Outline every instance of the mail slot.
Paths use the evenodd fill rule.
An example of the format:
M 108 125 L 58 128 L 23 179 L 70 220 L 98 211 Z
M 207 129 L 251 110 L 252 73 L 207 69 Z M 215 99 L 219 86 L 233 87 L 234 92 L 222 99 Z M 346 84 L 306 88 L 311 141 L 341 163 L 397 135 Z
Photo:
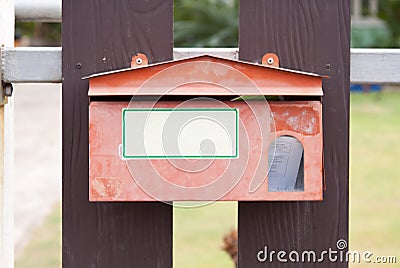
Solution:
M 264 64 L 257 64 L 205 55 L 161 63 L 148 65 L 146 55 L 140 54 L 133 59 L 131 68 L 91 75 L 89 81 L 89 201 L 202 201 L 225 200 L 248 201 L 289 200 L 323 200 L 323 190 L 322 81 L 323 77 L 315 74 L 279 68 L 277 56 L 269 53 L 263 60 Z

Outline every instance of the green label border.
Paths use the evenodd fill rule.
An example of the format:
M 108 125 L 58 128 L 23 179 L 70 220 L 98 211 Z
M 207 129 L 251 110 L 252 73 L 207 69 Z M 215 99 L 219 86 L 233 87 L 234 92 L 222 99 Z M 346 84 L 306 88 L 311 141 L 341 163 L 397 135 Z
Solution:
M 239 109 L 235 108 L 123 108 L 122 111 L 122 158 L 125 159 L 186 159 L 225 159 L 238 158 L 239 154 Z M 207 156 L 169 156 L 165 155 L 157 156 L 132 156 L 126 155 L 125 145 L 126 141 L 125 126 L 125 119 L 126 113 L 130 112 L 134 112 L 136 111 L 179 111 L 177 112 L 184 111 L 235 111 L 236 117 L 236 146 L 235 155 L 229 155 Z

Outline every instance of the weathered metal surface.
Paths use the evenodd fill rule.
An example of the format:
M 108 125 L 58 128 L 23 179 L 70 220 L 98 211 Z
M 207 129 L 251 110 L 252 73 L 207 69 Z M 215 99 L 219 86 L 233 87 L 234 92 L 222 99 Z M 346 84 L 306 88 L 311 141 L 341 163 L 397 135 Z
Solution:
M 92 101 L 89 106 L 89 159 L 90 201 L 137 201 L 220 200 L 322 200 L 322 119 L 320 101 L 286 102 L 273 103 L 274 109 L 271 113 L 265 101 L 227 101 L 223 102 L 209 99 L 182 101 L 146 101 L 134 98 L 144 96 L 204 97 L 209 96 L 273 96 L 283 95 L 320 97 L 322 93 L 322 76 L 279 68 L 225 59 L 207 55 L 141 67 L 136 65 L 136 59 L 145 60 L 144 54 L 134 57 L 135 68 L 113 71 L 89 76 L 89 90 L 88 94 Z M 191 161 L 182 157 L 177 158 L 161 157 L 165 149 L 157 149 L 156 158 L 151 154 L 145 159 L 122 159 L 125 151 L 125 134 L 121 120 L 123 108 L 147 109 L 160 108 L 176 109 L 181 107 L 193 109 L 214 109 L 227 107 L 237 109 L 239 125 L 235 150 L 238 150 L 233 158 L 198 159 Z M 269 192 L 266 185 L 268 169 L 268 147 L 274 140 L 276 135 L 289 135 L 295 137 L 302 143 L 306 157 L 305 170 L 305 190 L 293 192 Z M 115 96 L 133 96 L 129 104 L 111 100 Z M 147 149 L 141 142 L 134 140 L 141 156 Z M 130 131 L 142 131 L 142 124 L 150 123 L 141 119 L 135 119 L 143 121 Z M 150 142 L 158 144 L 155 148 L 164 148 L 163 142 L 156 138 Z M 166 144 L 179 137 L 167 136 Z M 276 55 L 267 55 L 274 58 L 273 64 L 278 62 Z M 164 135 L 164 130 L 157 134 L 153 131 L 151 135 Z M 102 97 L 102 101 L 95 101 L 98 96 Z M 194 137 L 193 133 L 191 140 L 194 147 Z M 254 185 L 261 185 L 256 191 Z M 164 125 L 162 121 L 154 121 Z M 271 122 L 271 117 L 277 118 Z M 120 153 L 120 143 L 123 149 Z
M 105 96 L 110 95 L 110 88 L 112 88 L 112 95 L 201 95 L 229 95 L 233 96 L 242 95 L 289 95 L 322 96 L 322 77 L 317 75 L 279 68 L 241 62 L 206 55 L 187 59 L 152 65 L 142 68 L 120 70 L 89 76 L 90 81 L 89 96 Z M 142 82 L 157 75 L 157 79 L 152 79 L 146 83 L 146 90 L 141 90 Z M 244 76 L 248 80 L 247 84 L 240 83 Z M 214 87 L 215 84 L 223 85 L 225 87 Z M 185 85 L 180 87 L 172 88 L 177 85 Z
M 2 48 L 2 55 L 1 59 L 3 63 L 1 72 L 3 73 L 3 81 L 7 83 L 36 83 L 40 82 L 61 83 L 61 48 L 39 47 L 28 47 L 26 48 Z
M 90 160 L 89 171 L 89 197 L 91 201 L 155 201 L 155 198 L 165 201 L 186 200 L 322 200 L 322 124 L 321 105 L 320 101 L 288 102 L 270 102 L 270 106 L 275 122 L 271 128 L 261 129 L 270 123 L 269 118 L 262 117 L 264 105 L 263 101 L 253 101 L 251 107 L 243 101 L 228 101 L 223 104 L 239 110 L 239 157 L 235 159 L 216 159 L 212 161 L 205 159 L 193 161 L 177 159 L 171 163 L 171 159 L 127 160 L 121 159 L 119 151 L 122 130 L 121 113 L 123 108 L 130 107 L 128 102 L 95 102 L 90 102 L 89 127 L 89 156 Z M 289 135 L 298 139 L 304 147 L 305 163 L 304 178 L 305 188 L 303 192 L 268 192 L 267 178 L 258 176 L 266 176 L 268 159 L 268 148 L 276 136 Z M 161 101 L 153 108 L 175 108 L 183 103 L 175 101 Z M 195 108 L 215 107 L 215 103 L 204 101 L 190 102 L 190 107 Z M 255 192 L 250 192 L 251 184 L 255 176 L 257 181 L 264 181 Z M 184 167 L 188 170 L 196 170 L 204 166 L 208 168 L 200 172 L 187 172 L 177 167 Z M 136 107 L 149 108 L 150 103 L 144 102 L 135 103 Z M 132 177 L 129 167 L 135 166 L 135 173 L 139 178 Z M 243 175 L 238 179 L 238 173 Z M 232 186 L 228 191 L 226 186 Z

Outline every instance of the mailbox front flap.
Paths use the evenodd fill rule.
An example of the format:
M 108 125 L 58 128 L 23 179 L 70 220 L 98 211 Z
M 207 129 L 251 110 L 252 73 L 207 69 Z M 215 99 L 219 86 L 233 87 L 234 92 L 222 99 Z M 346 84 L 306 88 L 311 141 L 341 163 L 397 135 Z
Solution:
M 322 76 L 298 71 L 233 60 L 206 55 L 159 63 L 137 68 L 131 68 L 96 74 L 86 77 L 90 79 L 89 96 L 164 96 L 168 95 L 199 96 L 257 96 L 261 95 L 270 96 L 322 96 Z

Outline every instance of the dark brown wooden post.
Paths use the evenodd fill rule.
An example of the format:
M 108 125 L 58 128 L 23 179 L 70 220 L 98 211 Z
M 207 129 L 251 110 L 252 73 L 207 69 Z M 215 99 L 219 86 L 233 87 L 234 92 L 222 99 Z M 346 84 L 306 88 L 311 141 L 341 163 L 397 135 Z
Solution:
M 144 267 L 172 267 L 172 207 L 161 203 L 88 203 L 88 81 L 80 78 L 92 73 L 127 67 L 130 67 L 130 57 L 139 52 L 145 53 L 151 62 L 172 60 L 173 28 L 173 0 L 134 1 L 126 0 L 113 1 L 103 0 L 63 0 L 63 27 L 62 31 L 63 55 L 63 91 L 62 95 L 63 165 L 63 267 L 79 268 Z
M 326 250 L 330 247 L 336 250 L 336 241 L 340 239 L 348 239 L 348 178 L 349 110 L 350 6 L 350 0 L 242 0 L 240 4 L 240 28 L 239 33 L 240 59 L 253 62 L 259 60 L 265 52 L 273 52 L 280 56 L 280 66 L 332 76 L 324 81 L 323 113 L 324 133 L 324 151 L 326 182 L 326 189 L 323 202 L 239 202 L 239 267 L 265 267 L 270 265 L 258 262 L 256 255 L 265 245 L 271 250 Z M 324 267 L 347 267 L 346 263 L 335 263 L 325 262 Z M 299 267 L 298 263 L 289 263 L 284 267 Z M 309 263 L 299 266 L 306 267 L 321 265 Z M 273 267 L 279 265 L 276 258 Z

